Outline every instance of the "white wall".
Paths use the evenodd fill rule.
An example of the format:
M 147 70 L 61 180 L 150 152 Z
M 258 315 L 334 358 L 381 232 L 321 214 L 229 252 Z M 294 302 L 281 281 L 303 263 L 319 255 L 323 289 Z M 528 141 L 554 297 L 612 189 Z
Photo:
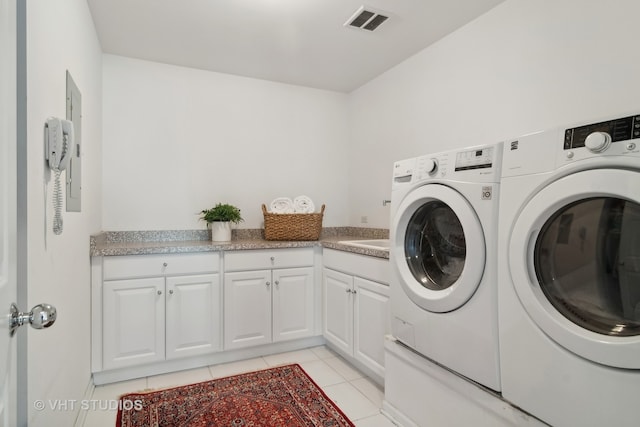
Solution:
M 324 224 L 389 228 L 389 208 L 381 203 L 390 197 L 391 167 L 395 160 L 443 150 L 496 142 L 530 132 L 577 122 L 586 122 L 635 111 L 639 90 L 635 84 L 640 68 L 636 47 L 640 29 L 636 22 L 640 7 L 636 0 L 620 0 L 613 6 L 600 0 L 509 0 L 348 95 L 104 55 L 104 230 L 185 229 L 204 227 L 197 219 L 197 212 L 220 201 L 238 204 L 246 218 L 243 228 L 261 227 L 260 204 L 277 196 L 305 194 L 328 206 Z
M 109 230 L 204 229 L 206 224 L 198 220 L 198 212 L 221 202 L 239 206 L 245 221 L 240 228 L 258 228 L 262 226 L 261 203 L 268 204 L 274 197 L 308 195 L 317 205 L 326 204 L 324 226 L 346 225 L 347 217 L 347 147 L 348 139 L 347 96 L 343 94 L 108 55 L 103 56 L 104 117 L 103 178 L 104 182 L 103 229 Z
M 637 82 L 640 71 L 640 56 L 638 52 L 640 4 L 637 0 L 620 0 L 612 3 L 599 0 L 508 0 L 476 20 L 350 94 L 351 132 L 349 164 L 351 173 L 349 177 L 350 225 L 360 225 L 360 216 L 367 215 L 371 226 L 389 227 L 388 207 L 382 208 L 381 200 L 389 198 L 392 164 L 396 160 L 454 148 L 497 142 L 526 133 L 577 122 L 584 122 L 639 111 L 640 87 Z
M 360 225 L 361 216 L 368 216 L 370 226 L 388 227 L 388 209 L 380 203 L 389 196 L 392 161 L 445 149 L 494 142 L 548 127 L 636 111 L 639 91 L 636 81 L 640 73 L 638 54 L 640 3 L 635 0 L 617 0 L 614 5 L 598 0 L 510 0 L 349 95 L 127 59 L 101 53 L 87 6 L 83 0 L 33 0 L 28 3 L 28 226 L 29 279 L 28 296 L 30 305 L 46 301 L 58 306 L 59 321 L 48 331 L 29 331 L 29 399 L 80 399 L 89 379 L 89 287 L 88 236 L 100 230 L 183 229 L 205 227 L 197 221 L 197 211 L 222 201 L 239 205 L 247 221 L 241 227 L 252 228 L 261 226 L 260 204 L 277 196 L 307 194 L 318 203 L 327 203 L 326 226 Z M 48 115 L 65 116 L 65 71 L 69 69 L 83 95 L 83 212 L 64 214 L 65 231 L 60 237 L 51 233 L 51 178 L 43 160 L 43 124 Z M 75 411 L 34 411 L 30 405 L 30 425 L 71 425 Z
M 20 332 L 28 334 L 28 406 L 30 426 L 72 426 L 78 409 L 35 411 L 33 405 L 34 399 L 50 400 L 81 399 L 89 383 L 90 375 L 90 293 L 89 236 L 101 228 L 101 75 L 101 52 L 86 0 L 30 0 L 27 4 L 27 82 L 28 252 L 28 308 L 43 301 L 57 306 L 58 319 L 52 327 L 43 331 L 29 329 Z M 83 150 L 82 191 L 82 211 L 78 213 L 63 212 L 64 230 L 62 235 L 54 235 L 51 226 L 53 216 L 52 197 L 53 181 L 44 159 L 43 127 L 47 116 L 65 117 L 66 70 L 70 71 L 82 95 Z M 45 205 L 45 181 L 47 199 Z M 45 209 L 47 222 L 45 232 Z

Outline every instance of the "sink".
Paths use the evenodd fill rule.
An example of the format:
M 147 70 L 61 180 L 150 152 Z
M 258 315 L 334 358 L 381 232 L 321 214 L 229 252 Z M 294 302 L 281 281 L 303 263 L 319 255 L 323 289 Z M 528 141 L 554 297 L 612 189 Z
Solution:
M 338 243 L 351 246 L 369 249 L 384 250 L 389 250 L 390 246 L 390 239 L 372 239 L 370 240 L 351 240 L 339 241 Z

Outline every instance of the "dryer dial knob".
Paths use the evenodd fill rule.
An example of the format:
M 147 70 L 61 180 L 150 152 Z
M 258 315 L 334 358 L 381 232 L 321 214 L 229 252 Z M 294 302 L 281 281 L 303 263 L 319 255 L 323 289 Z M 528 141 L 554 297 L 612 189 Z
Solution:
M 597 153 L 605 151 L 609 146 L 611 142 L 611 137 L 608 133 L 604 132 L 592 132 L 585 140 L 585 146 L 592 152 Z

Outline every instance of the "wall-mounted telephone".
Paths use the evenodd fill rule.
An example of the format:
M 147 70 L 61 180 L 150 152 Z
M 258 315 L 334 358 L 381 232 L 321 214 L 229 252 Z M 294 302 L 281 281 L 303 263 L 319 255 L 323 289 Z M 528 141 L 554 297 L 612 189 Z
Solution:
M 53 227 L 54 234 L 61 234 L 63 229 L 62 212 L 63 199 L 60 178 L 61 171 L 65 170 L 68 167 L 71 156 L 71 151 L 74 146 L 74 129 L 72 121 L 51 117 L 47 119 L 45 126 L 45 157 L 51 170 L 54 171 L 55 180 L 53 201 L 55 211 Z
M 71 155 L 70 151 L 73 146 L 73 123 L 68 120 L 64 120 L 57 118 L 51 117 L 48 118 L 45 126 L 46 130 L 45 139 L 45 156 L 50 168 L 55 171 L 57 170 L 61 171 L 67 168 Z

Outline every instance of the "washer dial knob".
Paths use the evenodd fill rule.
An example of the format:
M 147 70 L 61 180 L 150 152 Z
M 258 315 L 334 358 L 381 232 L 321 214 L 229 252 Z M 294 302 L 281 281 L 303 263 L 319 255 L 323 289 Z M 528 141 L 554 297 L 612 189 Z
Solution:
M 432 158 L 427 161 L 425 169 L 429 174 L 429 175 L 433 175 L 437 172 L 438 168 L 438 164 L 437 159 Z
M 604 132 L 592 132 L 585 140 L 585 146 L 592 152 L 597 153 L 605 151 L 611 143 L 611 137 L 608 133 Z

